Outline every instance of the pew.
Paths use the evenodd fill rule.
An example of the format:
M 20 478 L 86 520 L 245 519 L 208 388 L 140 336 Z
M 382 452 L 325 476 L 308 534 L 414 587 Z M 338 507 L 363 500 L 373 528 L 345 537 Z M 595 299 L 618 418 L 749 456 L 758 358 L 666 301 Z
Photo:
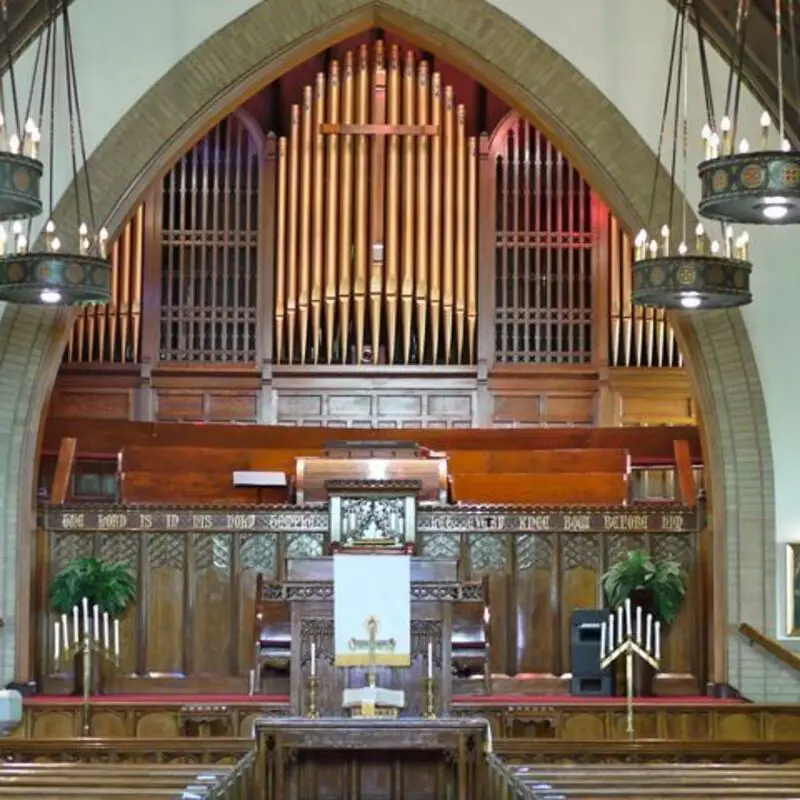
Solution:
M 58 453 L 63 438 L 74 437 L 78 443 L 77 455 L 88 453 L 117 455 L 124 447 L 150 447 L 205 448 L 256 451 L 291 450 L 294 455 L 321 455 L 326 441 L 353 439 L 353 430 L 346 428 L 327 428 L 323 429 L 252 425 L 197 425 L 181 423 L 155 423 L 97 420 L 72 420 L 51 418 L 47 420 L 43 438 L 42 452 Z M 452 458 L 454 451 L 519 451 L 617 449 L 629 452 L 634 466 L 674 463 L 674 441 L 684 440 L 688 443 L 690 456 L 694 463 L 702 463 L 702 452 L 698 429 L 693 426 L 658 427 L 608 428 L 521 429 L 511 432 L 502 429 L 400 430 L 367 429 L 359 431 L 358 438 L 364 440 L 401 440 L 424 443 L 430 449 L 447 452 Z M 251 469 L 267 468 L 252 463 Z
M 190 796 L 199 789 L 211 789 L 220 785 L 228 776 L 233 768 L 226 766 L 205 767 L 194 765 L 164 765 L 142 764 L 131 765 L 73 764 L 13 763 L 0 766 L 0 798 L 36 797 L 42 800 L 53 797 L 112 797 L 118 800 L 138 800 L 151 797 L 178 798 Z
M 609 798 L 614 797 L 643 798 L 735 798 L 797 798 L 800 785 L 800 765 L 720 764 L 594 764 L 506 765 L 502 770 L 527 792 L 519 797 Z M 670 755 L 666 747 L 663 756 L 667 760 Z

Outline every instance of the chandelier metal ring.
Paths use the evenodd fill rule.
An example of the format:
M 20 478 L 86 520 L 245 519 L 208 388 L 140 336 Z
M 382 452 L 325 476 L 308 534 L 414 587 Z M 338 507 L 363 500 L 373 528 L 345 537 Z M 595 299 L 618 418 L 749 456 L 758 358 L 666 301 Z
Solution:
M 633 264 L 632 302 L 637 305 L 690 311 L 696 309 L 710 310 L 743 306 L 752 302 L 750 287 L 751 264 L 748 260 L 710 255 L 675 255 L 640 260 Z
M 795 224 L 800 222 L 800 151 L 757 151 L 734 153 L 703 161 L 697 166 L 701 184 L 701 198 L 698 210 L 706 218 L 723 221 L 733 221 L 745 224 Z
M 111 295 L 112 267 L 108 260 L 88 255 L 82 255 L 37 252 L 18 255 L 10 255 L 0 258 L 0 297 L 7 301 L 22 304 L 53 305 L 68 305 L 82 303 L 107 303 Z

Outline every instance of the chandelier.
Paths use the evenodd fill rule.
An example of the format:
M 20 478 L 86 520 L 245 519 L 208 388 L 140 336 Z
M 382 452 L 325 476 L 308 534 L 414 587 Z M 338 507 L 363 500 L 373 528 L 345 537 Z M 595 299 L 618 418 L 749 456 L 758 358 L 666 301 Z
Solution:
M 743 65 L 750 0 L 739 0 L 735 34 L 737 56 L 732 59 L 724 114 L 717 127 L 707 124 L 702 131 L 706 157 L 698 166 L 701 187 L 700 214 L 709 219 L 747 224 L 790 224 L 800 222 L 800 152 L 793 148 L 786 134 L 784 106 L 783 32 L 782 6 L 785 0 L 774 0 L 778 102 L 777 133 L 773 129 L 771 116 L 765 110 L 758 121 L 760 131 L 757 140 L 757 148 L 753 149 L 746 138 L 740 137 L 739 100 L 741 94 Z M 789 34 L 796 81 L 798 77 L 794 1 L 788 1 Z
M 702 223 L 691 230 L 686 181 L 688 164 L 688 16 L 694 0 L 679 0 L 677 8 L 661 123 L 647 226 L 640 231 L 635 240 L 631 301 L 633 305 L 688 310 L 717 309 L 745 305 L 752 301 L 750 287 L 749 236 L 746 231 L 735 230 L 730 224 L 723 226 L 718 239 L 709 241 Z M 666 217 L 660 224 L 654 224 L 654 210 L 670 113 L 672 107 L 669 205 Z M 698 25 L 701 65 L 706 64 L 702 28 Z M 680 206 L 676 208 L 675 188 L 680 179 L 683 195 Z
M 56 305 L 70 305 L 107 302 L 111 297 L 111 270 L 106 251 L 108 233 L 96 223 L 81 116 L 68 3 L 63 0 L 48 0 L 48 18 L 36 45 L 33 70 L 21 141 L 30 161 L 40 143 L 39 130 L 44 133 L 48 164 L 47 218 L 38 242 L 33 247 L 31 220 L 0 224 L 0 299 L 14 303 Z M 71 172 L 71 193 L 78 220 L 75 230 L 57 230 L 54 219 L 56 146 L 63 143 L 59 150 L 69 149 Z M 67 130 L 57 130 L 56 118 L 63 109 L 67 118 Z
M 41 133 L 31 118 L 23 124 L 20 112 L 19 97 L 14 66 L 15 56 L 8 17 L 7 2 L 3 0 L 0 6 L 0 31 L 5 41 L 4 65 L 1 73 L 8 77 L 6 81 L 0 80 L 0 221 L 26 219 L 41 213 L 40 187 L 43 168 L 39 156 Z

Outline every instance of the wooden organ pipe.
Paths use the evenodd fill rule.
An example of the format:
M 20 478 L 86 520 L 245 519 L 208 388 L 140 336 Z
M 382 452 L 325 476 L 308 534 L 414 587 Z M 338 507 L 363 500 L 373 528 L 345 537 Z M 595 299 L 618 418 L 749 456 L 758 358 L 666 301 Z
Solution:
M 303 92 L 301 131 L 300 247 L 300 272 L 298 302 L 299 311 L 300 363 L 305 363 L 306 358 L 308 333 L 311 267 L 311 203 L 312 181 L 311 169 L 312 161 L 312 106 L 313 92 L 312 87 L 306 86 Z
M 387 360 L 391 361 L 395 352 L 396 336 L 398 289 L 399 219 L 399 191 L 387 192 L 386 202 L 385 291 L 387 338 Z M 392 45 L 390 52 L 387 86 L 388 123 L 393 127 L 400 123 L 400 76 L 399 49 L 397 45 Z M 386 185 L 400 188 L 399 174 L 400 156 L 398 135 L 390 134 L 388 138 Z M 405 171 L 402 191 L 406 192 Z M 408 220 L 403 218 L 404 229 L 408 224 Z
M 287 191 L 288 244 L 286 308 L 288 356 L 288 363 L 293 365 L 296 330 L 298 274 L 298 237 L 299 210 L 298 195 L 300 107 L 293 104 L 291 116 L 291 132 L 289 144 L 289 177 Z
M 414 235 L 421 235 L 415 230 L 414 201 L 415 161 L 414 156 L 414 136 L 407 132 L 403 138 L 403 181 L 402 190 L 403 212 L 403 233 L 402 272 L 400 290 L 402 309 L 401 313 L 402 321 L 403 363 L 408 364 L 410 360 L 413 304 L 414 300 L 413 288 L 414 278 Z M 415 109 L 414 97 L 415 77 L 415 61 L 413 52 L 407 51 L 403 79 L 403 124 L 410 126 L 414 125 Z M 394 341 L 389 351 L 394 355 Z
M 455 229 L 455 286 L 456 362 L 460 363 L 463 351 L 466 320 L 466 226 L 467 204 L 466 181 L 466 113 L 464 105 L 458 105 L 456 113 L 456 137 L 455 141 L 456 155 L 456 180 L 455 184 L 456 198 Z
M 478 231 L 477 226 L 478 192 L 478 142 L 476 137 L 470 137 L 469 142 L 467 186 L 467 211 L 466 256 L 467 260 L 466 269 L 467 280 L 466 293 L 467 341 L 467 358 L 469 363 L 474 363 L 478 313 L 477 298 Z
M 68 363 L 135 363 L 140 359 L 141 315 L 143 284 L 143 267 L 144 205 L 140 205 L 122 229 L 119 235 L 109 248 L 111 267 L 111 299 L 107 305 L 90 305 L 78 311 L 65 356 Z
M 454 99 L 452 87 L 447 86 L 444 95 L 444 175 L 443 240 L 444 254 L 442 272 L 442 312 L 443 353 L 445 364 L 450 364 L 453 327 L 453 309 L 454 226 L 455 209 L 454 198 L 454 163 L 455 159 L 454 144 Z
M 417 139 L 417 235 L 416 239 L 417 249 L 415 268 L 415 284 L 417 344 L 418 359 L 422 362 L 425 358 L 426 344 L 429 274 L 428 254 L 429 250 L 429 221 L 428 217 L 429 199 L 429 138 L 420 135 Z M 419 124 L 428 124 L 428 111 L 429 69 L 426 61 L 421 61 L 418 68 L 417 85 L 417 115 Z
M 385 136 L 371 136 L 370 151 L 370 196 L 368 200 L 370 212 L 370 229 L 371 269 L 369 281 L 372 362 L 378 363 L 380 351 L 380 336 L 384 286 L 385 254 L 385 221 L 384 214 L 386 202 L 390 196 L 396 200 L 396 190 L 387 194 L 384 174 Z M 386 123 L 386 74 L 383 41 L 376 41 L 375 48 L 374 83 L 372 102 L 372 110 L 374 122 L 379 125 Z
M 359 133 L 356 140 L 356 201 L 355 214 L 356 220 L 355 229 L 355 278 L 353 287 L 355 318 L 355 342 L 356 348 L 355 361 L 360 364 L 363 358 L 366 299 L 367 264 L 367 205 L 368 201 L 367 188 L 368 169 L 367 152 L 367 135 Z M 357 123 L 366 124 L 368 120 L 369 96 L 369 76 L 368 49 L 366 44 L 361 46 L 359 56 L 357 103 Z
M 323 244 L 325 235 L 323 211 L 324 203 L 324 165 L 325 144 L 321 126 L 325 119 L 325 75 L 321 71 L 317 76 L 314 97 L 314 177 L 313 200 L 314 205 L 313 224 L 313 246 L 311 288 L 313 362 L 317 364 L 322 340 L 322 332 L 321 328 L 322 318 L 323 268 Z
M 325 330 L 326 358 L 329 365 L 332 361 L 335 327 L 337 259 L 337 227 L 340 223 L 344 230 L 344 208 L 340 218 L 338 214 L 339 186 L 339 148 L 335 137 L 327 136 L 327 208 L 325 224 L 326 243 L 324 281 L 325 316 L 324 321 Z M 329 94 L 328 108 L 330 120 L 335 124 L 339 122 L 340 86 L 339 63 L 333 60 L 330 67 Z M 352 78 L 352 62 L 349 70 Z M 349 234 L 345 240 L 349 244 Z
M 341 356 L 343 364 L 348 362 L 352 281 L 352 262 L 354 255 L 352 240 L 352 205 L 353 149 L 353 135 L 344 132 L 341 143 L 341 220 L 339 245 L 339 329 Z M 342 117 L 344 124 L 352 124 L 354 120 L 355 88 L 355 74 L 353 52 L 348 52 L 345 57 L 345 72 L 343 92 L 343 112 Z M 330 362 L 333 356 L 332 349 L 328 357 Z
M 443 87 L 439 73 L 431 73 L 430 65 L 393 45 L 385 55 L 381 42 L 375 44 L 372 62 L 367 44 L 330 64 L 327 75 L 317 74 L 313 87 L 304 88 L 301 104 L 292 107 L 291 130 L 278 146 L 275 316 L 277 359 L 285 363 L 361 363 L 369 345 L 373 362 L 392 364 L 474 362 L 477 323 L 478 153 L 478 139 L 467 135 L 465 107 L 457 105 L 452 87 Z
M 280 363 L 283 351 L 284 322 L 286 318 L 286 264 L 287 198 L 287 137 L 279 137 L 278 142 L 278 175 L 276 223 L 276 252 L 275 261 L 276 265 L 274 294 L 275 300 L 275 357 L 276 363 Z
M 432 139 L 431 168 L 432 183 L 431 193 L 430 235 L 431 239 L 429 276 L 430 280 L 430 315 L 432 363 L 438 363 L 438 355 L 440 334 L 441 294 L 441 262 L 442 246 L 441 235 L 442 209 L 441 200 L 442 188 L 440 179 L 442 158 L 442 120 L 441 77 L 439 73 L 434 73 L 432 81 L 432 122 L 436 131 Z

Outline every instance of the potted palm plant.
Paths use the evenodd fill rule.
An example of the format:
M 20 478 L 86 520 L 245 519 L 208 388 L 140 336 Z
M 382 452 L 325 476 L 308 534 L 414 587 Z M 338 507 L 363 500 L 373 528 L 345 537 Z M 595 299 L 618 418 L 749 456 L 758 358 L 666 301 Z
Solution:
M 74 607 L 82 604 L 83 598 L 87 598 L 90 609 L 97 605 L 101 616 L 105 611 L 111 616 L 120 617 L 135 599 L 135 580 L 124 565 L 116 563 L 108 563 L 92 557 L 74 559 L 55 575 L 50 586 L 50 604 L 53 611 L 59 614 L 71 615 Z M 83 694 L 83 654 L 79 651 L 75 656 L 75 694 Z M 91 671 L 95 678 L 91 689 L 93 693 L 101 691 L 100 678 L 102 672 L 98 658 Z
M 686 593 L 686 573 L 677 561 L 670 559 L 657 560 L 644 550 L 629 551 L 627 557 L 614 564 L 603 577 L 602 582 L 607 604 L 613 611 L 622 606 L 628 598 L 633 606 L 641 606 L 643 614 L 650 614 L 659 621 L 664 629 L 673 624 L 679 612 Z M 635 676 L 635 693 L 641 696 L 653 696 L 654 670 L 643 661 L 636 658 L 637 672 Z

